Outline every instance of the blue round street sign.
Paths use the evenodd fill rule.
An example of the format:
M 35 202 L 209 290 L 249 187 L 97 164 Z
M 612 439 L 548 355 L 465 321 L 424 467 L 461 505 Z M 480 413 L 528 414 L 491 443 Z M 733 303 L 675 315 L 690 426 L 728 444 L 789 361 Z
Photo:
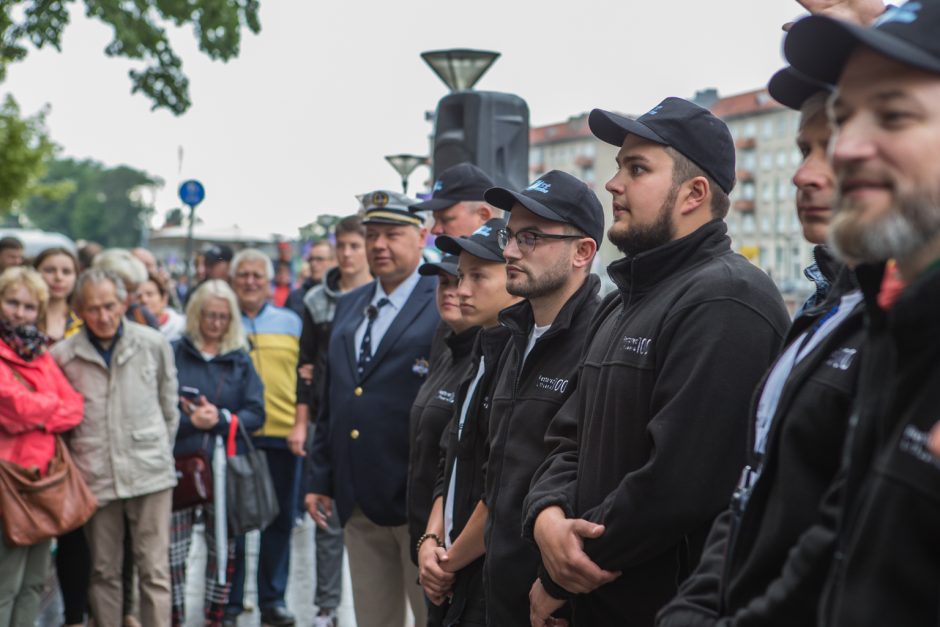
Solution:
M 205 191 L 203 186 L 198 180 L 187 180 L 180 185 L 179 192 L 179 197 L 183 203 L 191 207 L 198 205 L 205 197 Z

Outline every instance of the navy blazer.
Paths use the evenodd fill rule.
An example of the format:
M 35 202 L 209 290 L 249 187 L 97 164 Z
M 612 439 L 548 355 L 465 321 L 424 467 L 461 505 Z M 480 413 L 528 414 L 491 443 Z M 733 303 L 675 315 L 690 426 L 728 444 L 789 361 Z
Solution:
M 406 478 L 409 455 L 409 417 L 412 404 L 428 373 L 431 346 L 439 321 L 435 300 L 436 277 L 422 277 L 386 332 L 361 377 L 357 373 L 357 348 L 354 335 L 375 292 L 375 281 L 344 295 L 337 302 L 329 348 L 324 390 L 306 476 L 306 492 L 330 495 L 335 501 L 341 523 L 345 524 L 356 505 L 378 526 L 398 526 L 406 523 Z

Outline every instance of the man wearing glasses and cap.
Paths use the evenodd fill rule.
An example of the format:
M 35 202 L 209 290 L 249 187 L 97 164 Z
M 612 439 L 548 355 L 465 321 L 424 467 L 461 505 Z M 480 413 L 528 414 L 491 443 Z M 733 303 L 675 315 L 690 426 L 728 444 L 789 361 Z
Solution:
M 361 627 L 384 627 L 403 624 L 408 596 L 417 626 L 426 622 L 426 610 L 415 567 L 411 560 L 405 498 L 409 443 L 409 413 L 418 391 L 427 376 L 431 342 L 439 321 L 434 299 L 436 279 L 418 274 L 426 233 L 421 216 L 407 211 L 413 200 L 394 192 L 378 191 L 367 195 L 364 219 L 367 255 L 375 280 L 339 298 L 336 307 L 316 433 L 312 445 L 306 483 L 306 506 L 318 525 L 326 527 L 334 501 L 344 530 L 353 588 L 357 624 Z
M 432 211 L 434 216 L 434 223 L 431 229 L 433 235 L 447 235 L 453 237 L 468 236 L 493 217 L 502 217 L 500 212 L 484 201 L 484 192 L 495 185 L 492 179 L 479 167 L 470 163 L 461 163 L 443 170 L 433 186 L 431 199 L 411 205 L 411 211 Z
M 533 544 L 521 537 L 522 504 L 534 474 L 545 458 L 545 434 L 552 419 L 577 386 L 578 359 L 599 301 L 599 279 L 589 271 L 604 231 L 604 214 L 598 198 L 585 184 L 567 173 L 551 170 L 519 193 L 504 188 L 492 188 L 485 197 L 489 203 L 510 213 L 508 224 L 498 235 L 506 265 L 508 292 L 526 299 L 500 312 L 500 322 L 512 335 L 501 357 L 493 391 L 490 417 L 485 499 L 489 512 L 486 523 L 484 577 L 489 625 L 525 625 L 529 619 L 529 591 L 538 573 L 539 555 Z
M 577 388 L 556 416 L 553 426 L 577 424 L 577 429 L 550 429 L 548 438 L 556 447 L 537 473 L 525 502 L 523 533 L 538 543 L 544 568 L 532 591 L 532 625 L 545 620 L 562 599 L 573 597 L 575 625 L 652 625 L 657 610 L 675 594 L 678 585 L 694 568 L 712 521 L 725 507 L 744 462 L 748 408 L 753 389 L 775 355 L 790 320 L 772 280 L 732 250 L 724 221 L 735 176 L 734 142 L 725 124 L 706 110 L 679 98 L 668 98 L 635 120 L 595 108 L 588 119 L 594 135 L 620 148 L 616 160 L 617 172 L 605 187 L 613 196 L 613 222 L 607 237 L 626 255 L 607 268 L 618 289 L 602 302 L 582 356 Z

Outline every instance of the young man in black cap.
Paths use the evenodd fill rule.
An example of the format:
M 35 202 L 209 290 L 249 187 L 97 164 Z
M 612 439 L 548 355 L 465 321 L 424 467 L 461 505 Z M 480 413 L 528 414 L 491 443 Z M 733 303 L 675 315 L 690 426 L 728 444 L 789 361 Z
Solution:
M 463 320 L 458 293 L 458 255 L 445 255 L 440 262 L 425 262 L 419 269 L 420 275 L 437 277 L 437 306 L 441 321 L 447 328 L 442 348 L 430 366 L 430 374 L 419 391 L 411 410 L 409 460 L 407 494 L 409 529 L 411 535 L 412 561 L 417 565 L 418 547 L 427 532 L 441 460 L 441 438 L 453 415 L 458 388 L 472 367 L 471 352 L 480 327 Z M 438 575 L 447 585 L 452 583 L 453 575 L 439 570 Z M 440 520 L 440 528 L 435 533 L 442 538 L 442 511 L 435 513 L 435 519 Z M 429 624 L 439 624 L 440 620 L 432 609 Z
M 509 212 L 510 218 L 499 238 L 507 264 L 507 291 L 525 299 L 500 313 L 500 323 L 513 334 L 499 361 L 490 414 L 490 446 L 487 462 L 485 501 L 488 511 L 485 539 L 484 583 L 487 601 L 488 626 L 525 625 L 529 619 L 529 592 L 540 562 L 537 549 L 521 536 L 522 506 L 532 478 L 546 456 L 545 435 L 551 420 L 577 386 L 578 359 L 592 318 L 599 303 L 599 278 L 589 271 L 604 231 L 603 208 L 594 193 L 581 181 L 562 171 L 549 171 L 519 193 L 500 188 L 489 189 L 485 197 L 490 204 Z
M 837 84 L 837 94 L 830 109 L 835 127 L 831 153 L 840 193 L 829 237 L 839 256 L 862 264 L 855 270 L 866 300 L 869 332 L 859 385 L 859 393 L 848 441 L 835 556 L 820 606 L 819 623 L 832 627 L 879 625 L 924 625 L 937 623 L 940 559 L 935 549 L 940 517 L 940 462 L 925 448 L 940 405 L 940 227 L 940 37 L 940 2 L 921 0 L 890 9 L 870 29 L 815 15 L 795 24 L 785 42 L 786 57 L 797 69 L 820 81 Z M 906 286 L 894 302 L 880 297 L 884 260 L 894 259 Z
M 493 217 L 502 217 L 497 210 L 484 201 L 484 192 L 495 185 L 492 179 L 479 167 L 470 163 L 462 163 L 450 167 L 442 171 L 432 187 L 432 199 L 411 205 L 411 211 L 433 211 L 434 223 L 430 230 L 433 235 L 447 235 L 453 237 L 468 236 Z
M 835 193 L 835 177 L 827 157 L 830 132 L 825 106 L 832 89 L 788 67 L 773 76 L 768 88 L 773 98 L 802 113 L 797 143 L 805 158 L 792 179 L 798 188 L 797 209 L 805 238 L 816 245 L 813 264 L 806 272 L 818 287 L 790 329 L 785 348 L 759 387 L 748 445 L 748 463 L 728 510 L 715 522 L 698 568 L 658 616 L 657 627 L 699 627 L 753 625 L 814 625 L 822 580 L 804 581 L 794 575 L 793 563 L 831 559 L 833 534 L 819 508 L 837 475 L 856 388 L 864 338 L 862 298 L 849 269 L 834 258 L 825 246 Z
M 319 526 L 326 527 L 335 503 L 344 530 L 351 575 L 357 624 L 361 627 L 385 627 L 404 624 L 406 594 L 418 625 L 426 621 L 426 608 L 411 558 L 405 499 L 409 441 L 408 426 L 411 406 L 427 374 L 431 342 L 439 320 L 433 297 L 437 280 L 418 274 L 426 233 L 422 218 L 406 209 L 414 200 L 393 192 L 377 191 L 367 195 L 364 220 L 368 260 L 376 280 L 341 296 L 336 306 L 317 425 L 307 469 L 306 507 Z
M 442 440 L 447 445 L 443 471 L 439 478 L 441 485 L 424 534 L 418 541 L 419 571 L 424 590 L 433 604 L 441 605 L 449 594 L 450 603 L 442 624 L 481 627 L 486 626 L 485 601 L 482 587 L 483 539 L 487 510 L 481 498 L 484 486 L 491 391 L 499 359 L 509 335 L 508 330 L 498 325 L 498 313 L 518 300 L 506 291 L 505 264 L 499 244 L 499 232 L 507 225 L 501 218 L 488 221 L 469 237 L 440 236 L 435 244 L 446 253 L 459 255 L 458 271 L 460 275 L 458 293 L 464 323 L 482 327 L 471 356 L 474 367 L 458 388 L 453 418 Z M 448 573 L 457 575 L 450 583 Z
M 753 388 L 775 354 L 790 322 L 780 296 L 769 277 L 731 250 L 724 220 L 735 175 L 734 144 L 725 124 L 706 110 L 682 99 L 668 98 L 635 121 L 603 110 L 593 110 L 588 121 L 595 135 L 619 148 L 616 174 L 605 186 L 613 195 L 614 222 L 607 235 L 627 256 L 607 269 L 619 289 L 607 297 L 596 315 L 582 357 L 577 388 L 557 415 L 549 434 L 555 447 L 535 477 L 525 504 L 524 534 L 538 542 L 544 568 L 532 591 L 533 625 L 562 602 L 546 600 L 546 593 L 559 600 L 573 595 L 575 625 L 652 625 L 657 610 L 675 594 L 678 585 L 694 568 L 712 520 L 724 509 L 744 462 L 747 411 Z

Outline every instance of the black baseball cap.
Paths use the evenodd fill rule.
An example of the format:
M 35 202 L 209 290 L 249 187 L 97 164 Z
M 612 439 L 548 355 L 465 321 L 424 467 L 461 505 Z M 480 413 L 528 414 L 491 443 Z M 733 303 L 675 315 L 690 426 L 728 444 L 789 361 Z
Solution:
M 604 211 L 596 195 L 585 183 L 568 173 L 557 170 L 552 170 L 537 179 L 522 191 L 518 193 L 505 188 L 493 187 L 486 192 L 485 199 L 489 204 L 506 211 L 511 211 L 514 204 L 518 203 L 533 213 L 548 220 L 569 224 L 581 230 L 600 246 L 604 232 Z
M 233 249 L 227 245 L 222 244 L 218 245 L 212 245 L 203 251 L 205 265 L 213 265 L 220 262 L 231 262 L 234 255 Z
M 500 218 L 494 218 L 487 221 L 469 236 L 452 237 L 447 235 L 443 235 L 436 238 L 435 245 L 445 253 L 458 256 L 464 251 L 476 257 L 489 261 L 506 262 L 498 242 L 498 232 L 506 227 L 506 221 Z
M 789 108 L 799 111 L 809 98 L 821 92 L 830 93 L 834 90 L 833 86 L 807 76 L 795 68 L 788 66 L 775 73 L 768 83 L 768 90 L 772 98 Z
M 634 119 L 600 109 L 593 109 L 589 116 L 589 126 L 595 136 L 605 142 L 620 147 L 628 134 L 633 134 L 650 141 L 671 147 L 692 161 L 711 177 L 726 193 L 730 193 L 735 184 L 735 149 L 731 134 L 725 123 L 706 109 L 681 98 L 668 97 L 648 112 Z
M 411 211 L 437 211 L 446 209 L 462 201 L 482 201 L 484 197 L 484 192 L 496 183 L 479 167 L 470 163 L 462 163 L 450 167 L 442 171 L 432 187 L 432 195 L 431 199 L 409 206 Z
M 898 62 L 929 72 L 940 74 L 940 1 L 910 1 L 901 6 L 889 8 L 870 28 L 819 15 L 813 15 L 798 21 L 787 35 L 784 44 L 784 52 L 788 61 L 801 72 L 825 83 L 836 84 L 849 57 L 858 45 L 862 45 Z
M 440 261 L 436 262 L 428 261 L 419 266 L 418 271 L 421 276 L 437 276 L 441 271 L 454 277 L 458 276 L 458 266 L 459 256 L 447 254 L 445 254 Z

